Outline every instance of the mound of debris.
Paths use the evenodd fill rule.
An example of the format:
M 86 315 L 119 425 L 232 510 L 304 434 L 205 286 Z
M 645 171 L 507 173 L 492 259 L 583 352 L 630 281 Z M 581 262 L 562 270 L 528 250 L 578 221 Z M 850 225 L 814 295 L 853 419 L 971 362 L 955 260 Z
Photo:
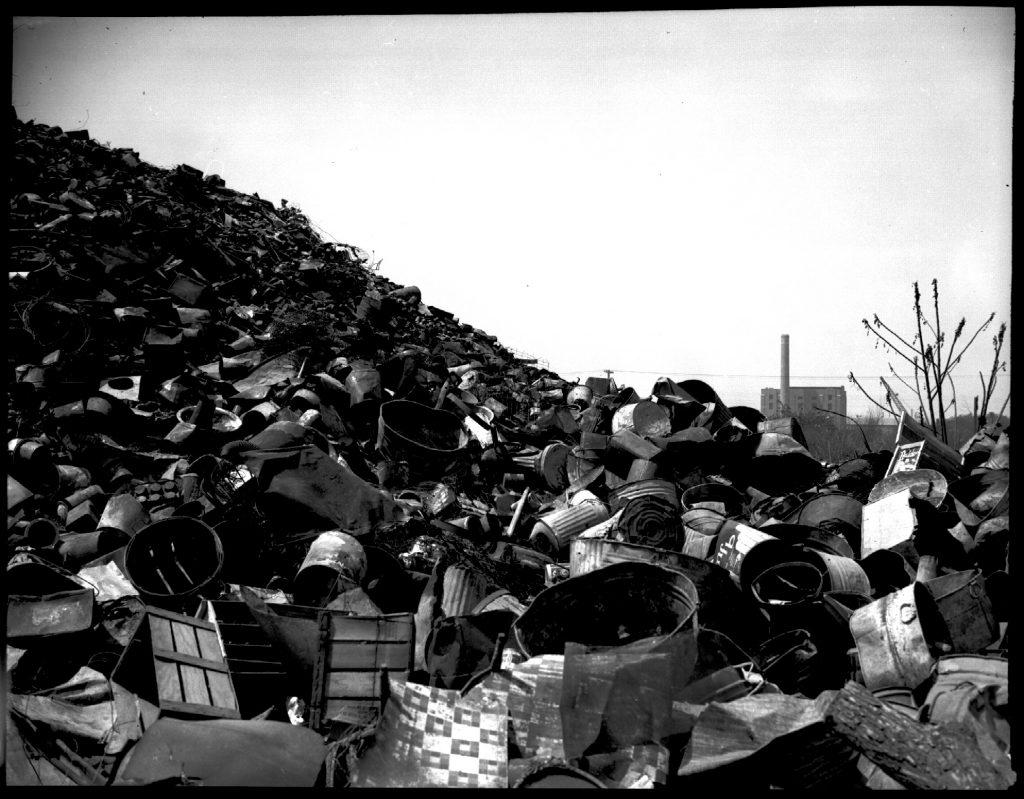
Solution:
M 798 422 L 727 404 L 702 380 L 660 378 L 645 395 L 600 376 L 571 384 L 381 274 L 365 250 L 323 241 L 299 209 L 235 191 L 188 165 L 163 170 L 76 132 L 13 119 L 8 349 L 7 783 L 11 784 L 524 787 L 1009 787 L 1008 626 L 1009 430 L 984 428 L 957 453 L 905 416 L 891 450 L 825 464 L 810 452 Z

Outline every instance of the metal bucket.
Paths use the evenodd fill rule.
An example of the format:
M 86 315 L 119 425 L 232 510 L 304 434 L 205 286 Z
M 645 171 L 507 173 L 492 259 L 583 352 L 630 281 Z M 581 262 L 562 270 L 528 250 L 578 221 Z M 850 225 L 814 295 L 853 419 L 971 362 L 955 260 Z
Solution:
M 331 595 L 336 585 L 343 591 L 359 586 L 365 577 L 367 569 L 367 559 L 365 551 L 357 539 L 343 531 L 331 530 L 320 534 L 311 544 L 306 556 L 295 577 L 293 587 L 297 604 L 319 605 Z
M 744 496 L 733 487 L 718 483 L 705 483 L 686 489 L 681 495 L 681 506 L 684 511 L 688 511 L 696 509 L 706 509 L 713 510 L 725 516 L 732 516 L 741 512 L 744 504 Z
M 560 491 L 566 488 L 569 481 L 567 473 L 567 459 L 571 451 L 565 443 L 555 442 L 545 447 L 537 457 L 534 463 L 535 472 L 544 478 L 548 488 L 554 491 Z
M 851 634 L 856 644 L 864 685 L 871 691 L 883 688 L 916 688 L 929 677 L 936 662 L 931 650 L 932 646 L 947 639 L 948 632 L 933 598 L 923 584 L 916 582 L 853 612 L 849 622 Z
M 756 546 L 767 543 L 772 547 L 791 547 L 772 535 L 731 520 L 725 523 L 719 533 L 715 552 L 711 560 L 731 573 L 735 582 L 741 584 L 742 573 L 741 568 L 751 552 Z M 748 565 L 748 570 L 758 574 L 764 569 L 752 570 Z
M 411 479 L 416 480 L 425 477 L 434 479 L 454 471 L 462 458 L 468 435 L 459 417 L 447 411 L 433 409 L 415 402 L 404 400 L 393 400 L 380 405 L 378 420 L 378 448 L 386 459 L 405 461 L 409 463 Z
M 585 502 L 578 505 L 553 512 L 540 517 L 535 524 L 530 536 L 530 542 L 541 552 L 554 555 L 568 547 L 570 541 L 584 531 L 609 519 L 609 509 L 601 502 Z
M 856 561 L 851 558 L 820 551 L 804 546 L 804 554 L 821 568 L 825 579 L 823 590 L 857 593 L 867 595 L 871 594 L 871 583 L 866 573 Z
M 223 565 L 224 555 L 221 540 L 212 528 L 200 520 L 184 517 L 171 517 L 153 523 L 139 530 L 127 545 L 124 556 L 124 574 L 148 603 L 173 609 L 197 594 L 218 577 Z
M 829 492 L 816 495 L 785 517 L 781 521 L 817 527 L 830 520 L 837 519 L 859 530 L 862 522 L 863 503 L 853 497 L 846 494 Z
M 810 563 L 798 560 L 774 563 L 751 579 L 749 583 L 749 591 L 768 620 L 771 633 L 775 634 L 807 627 L 813 613 L 817 610 L 816 603 L 822 591 L 824 578 L 820 570 Z
M 651 479 L 630 483 L 626 483 L 608 493 L 608 501 L 610 509 L 614 512 L 622 508 L 628 501 L 637 497 L 648 496 L 655 496 L 667 500 L 677 509 L 681 507 L 677 489 L 674 483 L 666 480 L 656 479 Z
M 614 564 L 558 583 L 540 592 L 512 628 L 517 647 L 529 657 L 545 654 L 563 654 L 567 640 L 590 646 L 617 646 L 657 635 L 671 635 L 697 623 L 695 618 L 699 600 L 696 587 L 687 576 L 677 571 L 646 563 L 627 562 Z
M 150 523 L 149 515 L 142 505 L 134 496 L 127 494 L 119 494 L 110 498 L 105 505 L 99 521 L 99 527 L 114 528 L 122 531 L 129 537 L 134 536 L 137 532 Z
M 976 653 L 999 638 L 999 625 L 986 589 L 981 570 L 975 569 L 948 574 L 923 583 L 934 599 L 949 631 L 954 653 Z
M 584 409 L 592 403 L 594 395 L 593 391 L 588 385 L 577 385 L 568 391 L 566 398 L 567 405 L 577 405 Z

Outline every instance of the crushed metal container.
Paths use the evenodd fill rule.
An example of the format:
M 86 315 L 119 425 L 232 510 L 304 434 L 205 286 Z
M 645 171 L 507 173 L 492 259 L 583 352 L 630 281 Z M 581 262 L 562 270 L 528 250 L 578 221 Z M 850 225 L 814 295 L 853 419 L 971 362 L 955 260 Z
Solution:
M 7 595 L 7 641 L 15 645 L 26 646 L 31 641 L 85 631 L 92 627 L 95 613 L 95 590 L 87 581 L 32 553 L 17 553 L 8 561 L 5 584 Z

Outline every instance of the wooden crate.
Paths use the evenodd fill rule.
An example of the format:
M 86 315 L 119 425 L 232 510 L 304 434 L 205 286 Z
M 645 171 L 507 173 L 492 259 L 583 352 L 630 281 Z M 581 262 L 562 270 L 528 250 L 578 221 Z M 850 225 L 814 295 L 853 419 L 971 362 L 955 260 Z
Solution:
M 288 690 L 286 672 L 277 649 L 273 645 L 245 602 L 225 600 L 207 600 L 207 617 L 216 627 L 239 702 L 240 709 L 246 712 L 257 713 L 280 701 Z
M 411 612 L 376 616 L 353 616 L 322 610 L 319 615 L 320 645 L 314 671 L 311 707 L 310 726 L 315 730 L 334 721 L 358 724 L 372 723 L 379 715 L 381 708 L 381 683 L 382 669 L 387 668 L 390 677 L 406 679 L 412 667 L 415 636 L 414 616 Z
M 237 719 L 241 718 L 234 687 L 214 623 L 146 605 L 146 615 L 122 656 L 112 676 L 116 682 L 159 707 L 162 715 L 193 716 Z

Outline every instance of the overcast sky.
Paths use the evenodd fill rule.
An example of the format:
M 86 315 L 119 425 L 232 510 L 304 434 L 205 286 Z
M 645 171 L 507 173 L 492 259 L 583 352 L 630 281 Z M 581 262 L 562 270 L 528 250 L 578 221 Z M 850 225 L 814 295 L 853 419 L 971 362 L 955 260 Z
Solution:
M 860 321 L 875 314 L 908 338 L 914 334 L 912 283 L 919 280 L 931 314 L 931 279 L 938 278 L 943 327 L 951 331 L 963 315 L 971 333 L 994 311 L 997 319 L 967 353 L 956 384 L 961 411 L 968 409 L 992 363 L 991 337 L 1010 314 L 1012 117 L 1015 17 L 1013 8 L 832 7 L 771 10 L 440 16 L 14 18 L 13 105 L 20 119 L 87 131 L 97 141 L 132 149 L 162 168 L 184 163 L 223 177 L 230 188 L 299 206 L 327 238 L 373 251 L 388 279 L 422 289 L 423 299 L 523 352 L 540 357 L 567 380 L 615 369 L 616 379 L 646 394 L 659 376 L 704 379 L 730 405 L 759 406 L 760 387 L 779 385 L 780 335 L 790 334 L 791 385 L 845 385 L 852 414 L 870 407 L 845 376 L 852 370 L 875 397 L 890 360 L 902 376 L 910 367 L 876 348 Z M 1009 391 L 1009 366 L 990 409 L 998 411 Z

